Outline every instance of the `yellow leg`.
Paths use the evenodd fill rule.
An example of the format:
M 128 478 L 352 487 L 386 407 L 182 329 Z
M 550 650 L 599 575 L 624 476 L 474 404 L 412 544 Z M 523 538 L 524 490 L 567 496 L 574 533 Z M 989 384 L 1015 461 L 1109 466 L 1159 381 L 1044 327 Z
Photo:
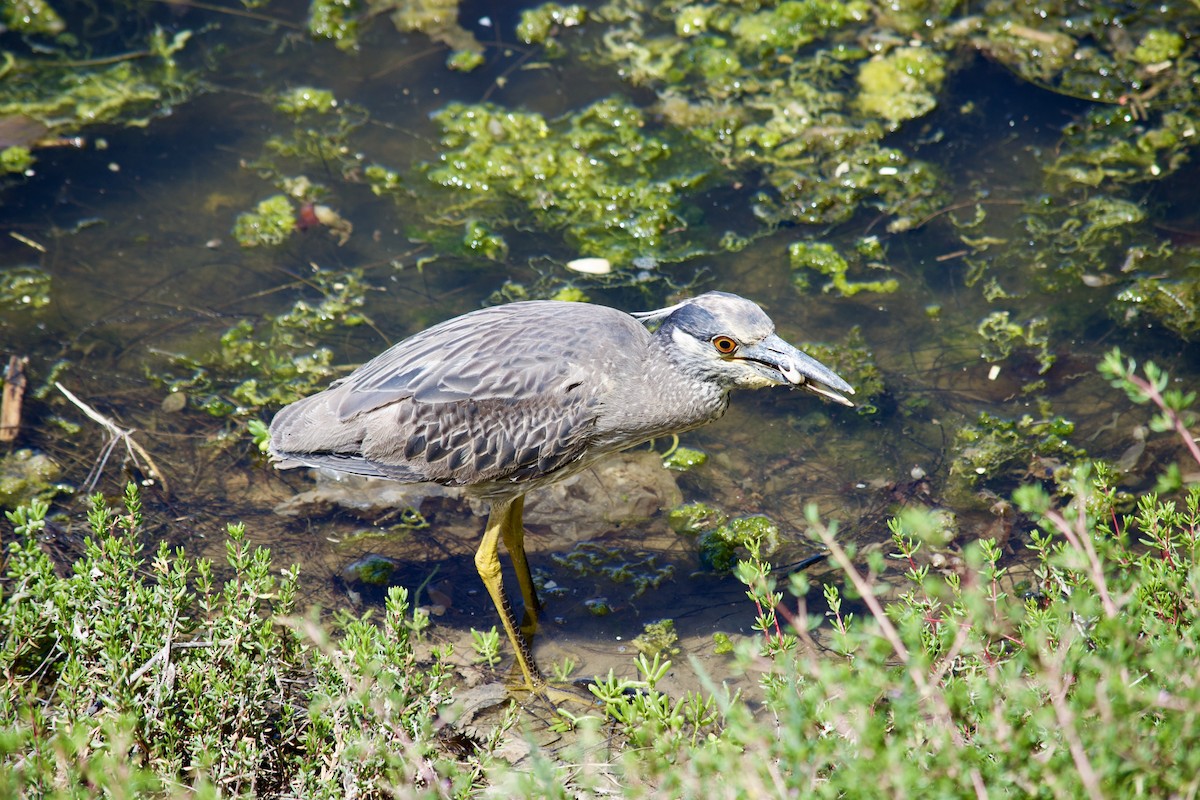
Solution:
M 523 510 L 523 496 L 514 499 L 509 507 L 507 517 L 503 530 L 503 541 L 513 563 L 523 599 L 524 615 L 521 626 L 522 633 L 528 638 L 536 633 L 541 604 L 537 597 L 524 547 Z
M 495 605 L 514 650 L 529 690 L 538 693 L 545 685 L 545 680 L 536 666 L 529 646 L 517 628 L 510 604 L 503 589 L 499 556 L 499 543 L 502 538 L 507 542 L 521 539 L 519 523 L 522 507 L 522 498 L 512 501 L 497 501 L 493 503 L 483 538 L 475 556 L 477 570 Z M 518 568 L 518 577 L 524 572 L 523 582 L 528 580 L 528 566 L 525 562 L 523 570 Z M 510 531 L 514 520 L 514 505 L 519 532 L 515 534 Z M 518 544 L 522 560 L 524 560 L 523 546 Z

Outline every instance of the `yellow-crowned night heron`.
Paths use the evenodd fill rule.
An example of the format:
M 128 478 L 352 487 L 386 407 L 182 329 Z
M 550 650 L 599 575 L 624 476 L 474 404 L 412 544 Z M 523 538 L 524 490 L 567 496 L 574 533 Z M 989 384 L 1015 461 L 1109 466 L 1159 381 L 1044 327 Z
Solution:
M 311 466 L 407 482 L 434 482 L 457 486 L 492 503 L 485 533 L 475 556 L 476 567 L 500 615 L 529 689 L 538 690 L 545 684 L 503 592 L 498 547 L 503 539 L 515 566 L 531 634 L 540 608 L 523 546 L 522 508 L 525 492 L 580 471 L 604 455 L 711 422 L 724 414 L 731 389 L 782 385 L 802 388 L 849 406 L 853 389 L 835 373 L 776 336 L 773 323 L 757 304 L 734 294 L 710 292 L 661 310 L 631 315 L 606 307 L 582 303 L 530 301 L 482 309 L 438 324 L 397 344 L 324 391 L 283 408 L 272 421 L 270 448 L 280 467 Z

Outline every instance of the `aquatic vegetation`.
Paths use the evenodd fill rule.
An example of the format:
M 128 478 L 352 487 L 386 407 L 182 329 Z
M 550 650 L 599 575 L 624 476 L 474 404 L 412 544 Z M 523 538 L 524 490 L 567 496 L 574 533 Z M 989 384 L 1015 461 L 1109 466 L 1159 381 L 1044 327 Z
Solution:
M 1024 324 L 1012 321 L 1008 311 L 998 311 L 990 314 L 981 321 L 977 330 L 983 341 L 981 356 L 991 362 L 998 362 L 1008 358 L 1019 349 L 1032 355 L 1038 363 L 1038 374 L 1045 374 L 1055 362 L 1056 356 L 1050 351 L 1048 321 L 1041 317 L 1030 319 Z
M 197 75 L 180 67 L 176 59 L 190 41 L 193 31 L 183 28 L 172 33 L 147 21 L 124 41 L 112 38 L 117 53 L 105 55 L 94 52 L 91 40 L 67 27 L 67 20 L 79 24 L 78 16 L 60 17 L 52 3 L 24 0 L 3 5 L 4 27 L 28 36 L 21 44 L 5 48 L 0 73 L 0 120 L 19 123 L 5 131 L 0 170 L 14 174 L 25 173 L 34 162 L 38 148 L 55 145 L 58 136 L 75 134 L 97 125 L 145 126 L 199 91 Z M 114 19 L 124 11 L 115 8 L 109 11 L 114 29 L 124 29 Z
M 632 642 L 637 651 L 647 657 L 669 657 L 680 652 L 678 645 L 678 635 L 675 630 L 674 621 L 670 619 L 663 619 L 657 621 L 646 623 L 643 627 L 642 633 L 635 637 Z
M 1179 57 L 1183 50 L 1184 38 L 1178 31 L 1156 28 L 1148 31 L 1144 34 L 1132 54 L 1133 59 L 1143 65 L 1148 66 L 1170 62 Z
M 969 268 L 966 277 L 967 285 L 979 285 L 987 299 L 994 302 L 1017 298 L 1035 303 L 1039 310 L 1064 320 L 1082 307 L 1059 304 L 1053 311 L 1043 299 L 1083 290 L 1112 286 L 1118 289 L 1148 271 L 1164 277 L 1184 267 L 1173 254 L 1173 248 L 1146 225 L 1146 209 L 1132 201 L 1109 195 L 1096 195 L 1078 201 L 1061 201 L 1047 195 L 1022 203 L 1019 215 L 994 215 L 979 205 L 972 220 L 954 221 L 964 244 L 970 249 L 963 256 Z
M 516 29 L 516 34 L 519 39 L 527 44 L 547 44 L 552 38 L 552 34 L 558 29 L 575 27 L 584 23 L 588 17 L 588 8 L 578 4 L 561 5 L 557 3 L 546 3 L 535 8 L 522 10 Z
M 1074 429 L 1074 423 L 1061 417 L 1043 414 L 1039 419 L 1027 414 L 1017 419 L 1006 419 L 987 412 L 980 412 L 974 423 L 965 423 L 957 428 L 951 449 L 952 455 L 946 494 L 956 502 L 971 504 L 973 493 L 984 485 L 997 492 L 1006 491 L 1021 483 L 1047 482 L 1052 486 L 1067 479 L 1075 466 L 1086 461 L 1087 453 L 1069 441 Z
M 728 520 L 728 515 L 719 509 L 703 502 L 689 502 L 671 509 L 668 514 L 668 523 L 672 530 L 681 535 L 696 535 L 724 524 Z
M 702 451 L 687 447 L 677 446 L 663 456 L 663 465 L 668 469 L 681 472 L 685 472 L 699 467 L 706 463 L 708 458 L 707 454 Z
M 363 556 L 342 568 L 342 577 L 349 582 L 358 583 L 379 587 L 387 586 L 400 563 L 395 559 L 372 553 Z
M 332 351 L 314 343 L 324 333 L 368 323 L 368 318 L 362 313 L 367 287 L 359 270 L 340 273 L 318 271 L 311 275 L 308 284 L 320 292 L 320 301 L 297 300 L 290 309 L 276 316 L 258 320 L 242 320 L 223 334 L 214 350 L 198 355 L 178 355 L 173 360 L 173 370 L 185 370 L 185 375 L 171 372 L 151 377 L 172 392 L 186 392 L 196 406 L 215 416 L 246 416 L 284 405 L 323 388 L 336 376 Z
M 680 196 L 697 186 L 700 175 L 678 168 L 671 172 L 672 149 L 666 141 L 646 134 L 643 113 L 625 101 L 610 97 L 553 122 L 535 113 L 511 111 L 494 105 L 450 103 L 434 117 L 441 130 L 442 149 L 438 162 L 425 166 L 427 179 L 445 190 L 441 218 L 470 215 L 480 225 L 493 229 L 519 211 L 549 230 L 560 230 L 582 255 L 602 256 L 619 265 L 630 265 L 639 257 L 667 258 L 682 253 L 671 237 L 688 228 Z
M 20 266 L 0 268 L 0 310 L 39 309 L 46 307 L 50 302 L 51 276 L 40 267 L 32 266 Z
M 422 32 L 433 40 L 447 45 L 451 50 L 446 62 L 449 68 L 467 71 L 483 64 L 483 47 L 470 32 L 458 25 L 458 0 L 315 0 L 311 0 L 309 11 L 308 30 L 313 37 L 332 41 L 339 49 L 349 51 L 358 49 L 360 32 L 364 23 L 374 18 L 383 17 L 389 19 L 399 32 Z
M 851 384 L 855 389 L 854 401 L 856 414 L 868 416 L 879 412 L 878 405 L 888 391 L 873 352 L 868 346 L 860 326 L 856 325 L 847 331 L 843 340 L 836 343 L 805 343 L 800 346 L 802 350 L 820 362 L 827 365 Z
M 65 23 L 51 4 L 37 0 L 13 0 L 13 2 L 6 3 L 2 11 L 3 21 L 6 28 L 28 34 L 57 35 L 65 29 Z
M 491 261 L 502 261 L 508 256 L 508 246 L 503 236 L 492 231 L 486 223 L 479 220 L 469 220 L 466 224 L 466 231 L 463 237 L 463 247 L 469 252 L 480 255 Z
M 1169 110 L 1156 117 L 1155 124 L 1139 119 L 1122 107 L 1102 106 L 1091 110 L 1064 128 L 1060 154 L 1046 165 L 1047 175 L 1064 183 L 1090 187 L 1143 183 L 1158 180 L 1176 172 L 1189 161 L 1188 151 L 1197 141 L 1200 109 Z
M 875 281 L 851 281 L 846 277 L 852 266 L 830 243 L 802 241 L 789 245 L 788 252 L 793 274 L 793 284 L 800 290 L 808 289 L 809 281 L 806 270 L 827 276 L 832 279 L 821 288 L 824 293 L 833 290 L 843 296 L 852 296 L 863 291 L 891 293 L 899 289 L 899 282 L 894 278 Z M 871 268 L 886 269 L 886 265 L 874 259 L 866 264 Z
M 595 542 L 581 542 L 564 554 L 556 554 L 552 556 L 555 563 L 569 570 L 578 577 L 599 577 L 617 584 L 629 584 L 633 589 L 630 599 L 636 599 L 652 588 L 658 588 L 664 580 L 668 580 L 674 576 L 674 565 L 659 563 L 659 557 L 651 553 L 640 553 L 628 550 L 616 551 L 604 544 Z M 605 615 L 612 610 L 607 601 L 602 598 L 589 607 L 593 614 Z
M 21 145 L 13 145 L 0 150 L 0 174 L 10 173 L 25 174 L 33 165 L 35 160 L 29 148 Z
M 945 78 L 945 60 L 939 53 L 926 47 L 899 47 L 874 57 L 860 66 L 857 77 L 860 88 L 857 103 L 860 109 L 868 114 L 880 117 L 888 122 L 891 127 L 898 127 L 900 123 L 923 116 L 937 106 L 936 96 Z
M 12 510 L 35 501 L 46 502 L 69 489 L 58 482 L 62 475 L 62 468 L 47 455 L 27 448 L 11 450 L 0 458 L 0 508 Z
M 704 568 L 719 572 L 731 572 L 736 566 L 740 553 L 749 553 L 755 558 L 767 559 L 779 548 L 779 530 L 777 525 L 766 515 L 752 515 L 732 519 L 716 527 L 702 532 L 698 540 L 699 558 Z
M 278 194 L 260 201 L 253 212 L 245 212 L 238 215 L 232 232 L 235 239 L 242 247 L 275 246 L 285 241 L 296 229 L 296 216 L 291 202 L 288 197 Z
M 361 4 L 357 0 L 315 0 L 309 5 L 308 30 L 313 37 L 332 41 L 340 50 L 355 50 L 358 46 L 359 20 L 356 11 Z
M 302 87 L 293 87 L 282 92 L 275 98 L 275 108 L 280 112 L 301 119 L 307 114 L 325 114 L 335 112 L 338 108 L 338 101 L 330 90 L 304 86 Z
M 1114 298 L 1114 306 L 1118 319 L 1128 326 L 1143 325 L 1150 321 L 1157 322 L 1187 341 L 1194 341 L 1200 333 L 1200 273 L 1194 265 L 1189 265 L 1183 277 L 1177 278 L 1160 275 L 1141 275 Z

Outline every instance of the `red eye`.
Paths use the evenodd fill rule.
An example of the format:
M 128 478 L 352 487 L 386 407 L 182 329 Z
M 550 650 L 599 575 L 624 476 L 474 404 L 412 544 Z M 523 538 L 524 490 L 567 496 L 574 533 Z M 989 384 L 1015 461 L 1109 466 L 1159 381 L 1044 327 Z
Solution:
M 722 355 L 731 355 L 737 348 L 737 342 L 733 339 L 727 336 L 718 336 L 712 339 L 712 343 L 715 349 Z

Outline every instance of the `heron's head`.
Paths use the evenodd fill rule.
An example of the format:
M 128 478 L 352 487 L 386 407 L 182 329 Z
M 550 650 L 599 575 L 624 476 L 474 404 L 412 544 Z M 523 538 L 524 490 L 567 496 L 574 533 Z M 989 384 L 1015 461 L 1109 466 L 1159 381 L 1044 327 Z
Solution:
M 674 356 L 681 368 L 731 388 L 758 388 L 776 385 L 787 385 L 801 388 L 848 406 L 854 405 L 843 394 L 854 394 L 853 388 L 831 370 L 786 342 L 776 334 L 773 322 L 758 305 L 737 295 L 721 292 L 709 292 L 665 309 L 633 315 L 647 323 L 660 323 L 659 336 L 667 337 Z

